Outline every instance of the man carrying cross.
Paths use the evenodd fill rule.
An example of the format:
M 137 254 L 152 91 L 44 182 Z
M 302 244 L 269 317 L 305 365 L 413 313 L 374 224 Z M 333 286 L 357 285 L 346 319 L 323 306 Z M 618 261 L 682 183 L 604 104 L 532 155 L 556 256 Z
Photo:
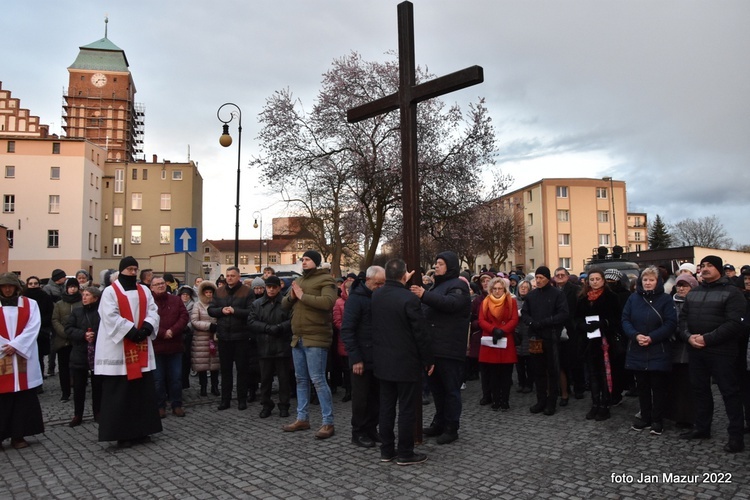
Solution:
M 99 421 L 99 441 L 117 441 L 118 447 L 128 447 L 135 443 L 150 442 L 150 434 L 161 432 L 162 426 L 157 407 L 153 371 L 157 368 L 152 342 L 158 331 L 160 319 L 152 294 L 148 288 L 136 283 L 138 262 L 131 256 L 121 259 L 117 281 L 103 291 L 99 311 L 101 320 L 96 342 L 95 361 L 95 375 L 103 375 L 101 410 Z

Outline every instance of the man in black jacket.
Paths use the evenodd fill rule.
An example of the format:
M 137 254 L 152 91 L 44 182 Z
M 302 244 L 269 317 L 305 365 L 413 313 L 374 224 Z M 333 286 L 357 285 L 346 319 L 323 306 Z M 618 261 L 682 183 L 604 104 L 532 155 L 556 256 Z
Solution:
M 569 316 L 567 302 L 563 292 L 551 285 L 551 274 L 549 268 L 542 266 L 535 271 L 535 279 L 537 287 L 528 294 L 522 308 L 522 317 L 524 322 L 529 328 L 529 334 L 531 341 L 530 349 L 534 349 L 534 344 L 541 341 L 542 353 L 531 351 L 531 364 L 535 377 L 535 384 L 537 392 L 537 403 L 530 408 L 531 413 L 539 413 L 543 411 L 546 416 L 554 415 L 559 391 L 560 368 L 559 361 L 559 340 L 562 329 Z
M 377 429 L 379 414 L 379 384 L 373 373 L 373 332 L 371 302 L 373 292 L 385 284 L 385 269 L 379 266 L 372 266 L 367 269 L 364 282 L 358 280 L 353 283 L 345 306 L 340 335 L 346 349 L 351 370 L 352 412 L 352 443 L 365 448 L 372 448 L 378 440 Z
M 226 286 L 219 288 L 216 293 L 208 310 L 209 315 L 217 318 L 217 330 L 221 375 L 221 402 L 217 410 L 229 409 L 230 405 L 233 383 L 233 369 L 236 364 L 237 371 L 237 388 L 238 410 L 247 410 L 247 405 L 249 358 L 249 331 L 247 325 L 247 319 L 254 296 L 251 288 L 242 285 L 240 281 L 240 270 L 233 265 L 226 270 Z
M 381 443 L 381 462 L 389 462 L 396 458 L 399 465 L 409 465 L 426 461 L 426 455 L 414 452 L 414 429 L 416 421 L 416 407 L 419 403 L 422 370 L 427 368 L 428 376 L 432 374 L 434 367 L 432 354 L 424 327 L 425 321 L 418 298 L 404 287 L 415 271 L 407 273 L 405 261 L 399 259 L 393 259 L 387 262 L 385 269 L 386 285 L 373 292 L 372 299 L 374 374 L 380 382 L 380 411 L 379 422 Z M 394 429 L 397 400 L 399 405 L 398 432 L 398 446 L 394 446 L 395 440 Z
M 570 385 L 572 384 L 576 399 L 583 399 L 585 389 L 584 364 L 583 350 L 585 345 L 575 326 L 574 315 L 580 287 L 570 281 L 570 275 L 566 267 L 558 267 L 555 271 L 554 277 L 555 285 L 562 291 L 566 298 L 569 313 L 564 325 L 568 340 L 561 342 L 560 351 L 561 377 L 560 376 L 561 393 L 560 406 L 566 406 L 568 402 Z
M 256 342 L 260 369 L 260 392 L 262 409 L 260 413 L 260 418 L 266 418 L 270 416 L 275 405 L 271 399 L 272 384 L 275 372 L 279 381 L 279 417 L 289 417 L 291 382 L 289 367 L 292 355 L 291 346 L 291 327 L 290 310 L 283 308 L 281 302 L 283 297 L 280 292 L 281 288 L 280 278 L 274 275 L 269 275 L 265 280 L 265 294 L 253 302 L 248 318 L 248 324 L 252 338 Z
M 695 407 L 694 429 L 680 435 L 686 439 L 710 439 L 713 410 L 713 397 L 711 389 L 711 377 L 715 380 L 722 395 L 729 423 L 728 427 L 729 441 L 724 447 L 725 452 L 734 453 L 744 450 L 743 427 L 743 411 L 736 365 L 738 354 L 739 339 L 743 329 L 743 318 L 745 311 L 745 301 L 741 292 L 722 275 L 722 258 L 710 254 L 700 261 L 702 283 L 687 294 L 680 316 L 681 337 L 689 344 L 689 369 Z
M 457 439 L 462 406 L 460 388 L 464 380 L 464 369 L 468 334 L 471 312 L 471 300 L 468 284 L 459 278 L 460 269 L 458 256 L 454 252 L 446 251 L 437 255 L 435 266 L 435 285 L 428 292 L 421 286 L 411 285 L 411 291 L 421 300 L 426 322 L 426 329 L 435 359 L 435 375 L 428 380 L 434 399 L 436 412 L 431 425 L 423 430 L 425 436 L 438 436 L 437 444 L 449 444 Z

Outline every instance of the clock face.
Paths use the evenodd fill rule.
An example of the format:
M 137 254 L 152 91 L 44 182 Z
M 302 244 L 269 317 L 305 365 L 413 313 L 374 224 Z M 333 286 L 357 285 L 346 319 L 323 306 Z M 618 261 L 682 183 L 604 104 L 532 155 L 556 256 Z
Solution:
M 92 84 L 97 87 L 102 87 L 106 84 L 107 80 L 107 76 L 102 73 L 94 73 L 96 74 L 92 75 L 91 80 Z

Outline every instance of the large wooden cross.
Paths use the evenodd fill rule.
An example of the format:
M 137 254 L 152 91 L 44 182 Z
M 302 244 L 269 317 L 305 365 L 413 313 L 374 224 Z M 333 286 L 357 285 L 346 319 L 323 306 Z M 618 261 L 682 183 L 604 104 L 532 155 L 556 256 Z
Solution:
M 413 4 L 408 1 L 398 4 L 399 68 L 399 87 L 397 92 L 387 96 L 348 110 L 347 115 L 348 122 L 353 123 L 395 110 L 400 108 L 400 120 L 403 193 L 402 191 L 403 230 L 403 257 L 409 268 L 417 271 L 412 278 L 412 283 L 421 285 L 420 264 L 419 211 L 419 179 L 417 165 L 417 103 L 483 82 L 483 69 L 479 66 L 474 66 L 416 85 L 413 15 Z

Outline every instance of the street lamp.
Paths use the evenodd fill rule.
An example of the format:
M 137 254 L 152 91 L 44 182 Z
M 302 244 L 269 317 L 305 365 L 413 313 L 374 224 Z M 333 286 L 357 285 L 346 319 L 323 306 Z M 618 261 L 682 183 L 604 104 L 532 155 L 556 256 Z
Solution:
M 229 124 L 234 118 L 238 118 L 238 151 L 237 170 L 236 193 L 236 203 L 235 207 L 236 215 L 234 253 L 234 266 L 239 266 L 239 223 L 240 201 L 240 173 L 241 141 L 242 130 L 241 121 L 241 109 L 235 103 L 225 103 L 218 108 L 217 113 L 217 117 L 223 124 L 223 132 L 218 142 L 224 147 L 229 147 L 232 143 L 232 138 L 229 134 Z M 237 110 L 229 112 L 229 118 L 225 120 L 221 118 L 221 110 L 226 106 L 233 106 Z
M 614 245 L 616 246 L 618 245 L 617 238 L 616 223 L 615 204 L 614 193 L 613 178 L 610 176 L 601 178 L 604 181 L 610 181 L 610 191 L 612 210 L 613 223 Z
M 262 238 L 263 240 L 262 223 L 262 216 L 261 212 L 257 211 L 253 213 L 254 223 L 252 228 L 260 228 L 259 235 L 259 261 L 260 265 L 259 268 L 259 272 L 263 271 L 262 270 L 262 247 L 263 243 Z

